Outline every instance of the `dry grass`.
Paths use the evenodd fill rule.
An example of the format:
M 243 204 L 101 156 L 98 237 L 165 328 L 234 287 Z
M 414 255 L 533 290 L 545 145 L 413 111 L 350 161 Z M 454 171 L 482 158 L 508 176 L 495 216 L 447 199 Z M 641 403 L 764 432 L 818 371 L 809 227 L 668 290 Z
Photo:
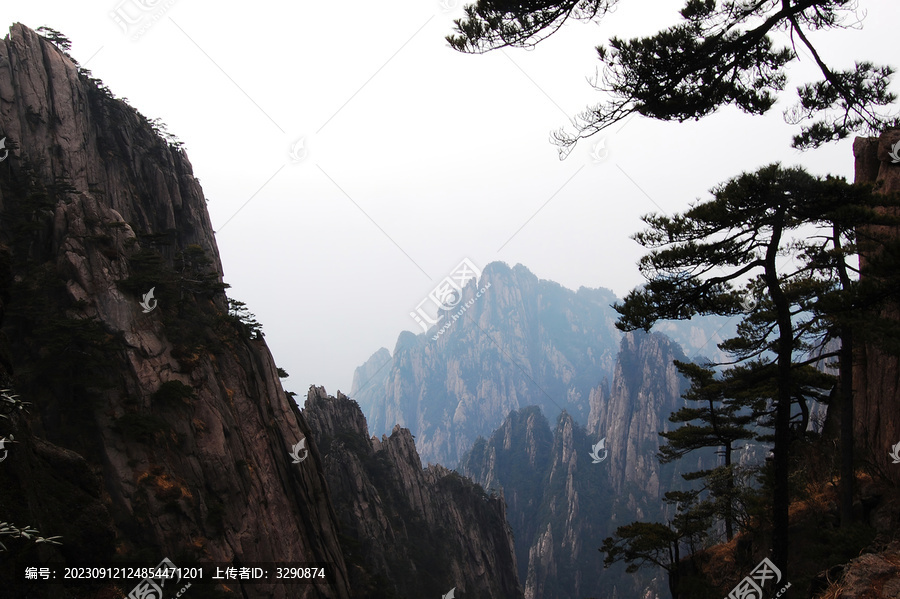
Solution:
M 813 599 L 840 599 L 842 595 L 845 588 L 840 582 L 836 581 L 831 583 L 827 589 L 816 597 Z

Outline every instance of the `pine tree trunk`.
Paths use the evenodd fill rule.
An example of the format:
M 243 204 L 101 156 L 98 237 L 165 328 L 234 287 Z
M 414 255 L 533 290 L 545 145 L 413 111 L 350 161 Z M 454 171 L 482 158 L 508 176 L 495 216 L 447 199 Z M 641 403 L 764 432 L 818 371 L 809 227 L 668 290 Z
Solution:
M 774 305 L 778 329 L 776 378 L 777 384 L 777 394 L 775 398 L 775 425 L 773 454 L 774 474 L 772 548 L 773 561 L 780 570 L 783 576 L 787 576 L 788 543 L 789 539 L 789 477 L 791 433 L 790 426 L 793 333 L 789 302 L 785 296 L 779 281 L 776 260 L 783 230 L 786 208 L 782 205 L 773 217 L 772 236 L 767 248 L 765 260 L 765 276 L 766 284 Z
M 727 502 L 725 512 L 725 523 L 726 537 L 727 541 L 733 540 L 733 518 L 734 486 L 734 473 L 730 470 L 731 462 L 732 445 L 729 441 L 725 447 L 725 466 L 728 471 L 727 491 L 726 494 Z
M 853 432 L 854 418 L 853 393 L 852 334 L 849 327 L 843 327 L 841 336 L 840 365 L 840 381 L 841 421 L 840 428 L 841 444 L 840 512 L 841 516 L 841 526 L 845 527 L 853 522 L 853 499 L 855 478 L 854 463 L 854 436 Z
M 855 478 L 854 461 L 854 419 L 853 376 L 853 346 L 852 329 L 848 326 L 842 326 L 840 330 L 841 345 L 839 357 L 840 403 L 841 407 L 840 442 L 841 455 L 840 502 L 841 526 L 846 527 L 853 522 L 853 498 Z M 834 226 L 833 231 L 833 244 L 838 253 L 837 269 L 842 289 L 849 290 L 852 285 L 844 258 L 840 253 L 842 249 L 840 231 Z

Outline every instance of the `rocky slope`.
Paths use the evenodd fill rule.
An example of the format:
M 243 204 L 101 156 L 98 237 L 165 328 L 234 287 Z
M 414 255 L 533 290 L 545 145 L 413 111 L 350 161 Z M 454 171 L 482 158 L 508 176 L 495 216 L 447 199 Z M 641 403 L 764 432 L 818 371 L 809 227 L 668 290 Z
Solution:
M 513 599 L 523 596 L 517 579 L 512 534 L 506 520 L 506 510 L 502 496 L 486 495 L 480 487 L 439 465 L 422 469 L 413 438 L 407 429 L 396 426 L 390 436 L 369 438 L 366 422 L 358 405 L 339 393 L 337 398 L 327 396 L 323 388 L 311 388 L 303 410 L 322 456 L 325 477 L 334 496 L 355 595 L 359 597 L 440 597 L 455 587 L 458 597 L 503 598 Z
M 661 466 L 657 458 L 660 441 L 659 432 L 670 430 L 673 426 L 667 418 L 686 403 L 680 396 L 686 388 L 686 383 L 673 364 L 674 360 L 688 361 L 681 347 L 663 335 L 634 332 L 623 336 L 612 382 L 609 389 L 602 385 L 594 389 L 590 396 L 590 413 L 586 430 L 593 436 L 606 439 L 606 446 L 609 451 L 610 483 L 621 505 L 625 506 L 629 514 L 656 510 L 661 497 L 675 478 L 673 466 Z M 697 470 L 703 460 L 708 460 L 709 456 L 699 453 L 684 460 L 682 466 Z
M 515 537 L 521 579 L 525 581 L 525 597 L 539 599 L 598 596 L 638 597 L 642 591 L 666 589 L 665 579 L 648 569 L 628 576 L 621 565 L 605 570 L 602 565 L 603 555 L 597 549 L 616 527 L 638 520 L 663 520 L 662 494 L 681 485 L 679 474 L 686 467 L 710 466 L 714 457 L 710 452 L 696 456 L 690 464 L 660 466 L 656 457 L 660 439 L 657 432 L 668 428 L 667 416 L 682 405 L 683 380 L 672 365 L 673 359 L 685 359 L 680 347 L 663 335 L 637 332 L 624 335 L 609 390 L 600 385 L 591 394 L 591 409 L 588 428 L 580 427 L 567 412 L 559 416 L 553 433 L 537 406 L 513 412 L 488 439 L 480 438 L 460 463 L 460 471 L 487 488 L 502 489 L 508 503 L 509 518 Z M 606 452 L 598 450 L 599 464 L 590 457 L 591 449 L 604 438 Z

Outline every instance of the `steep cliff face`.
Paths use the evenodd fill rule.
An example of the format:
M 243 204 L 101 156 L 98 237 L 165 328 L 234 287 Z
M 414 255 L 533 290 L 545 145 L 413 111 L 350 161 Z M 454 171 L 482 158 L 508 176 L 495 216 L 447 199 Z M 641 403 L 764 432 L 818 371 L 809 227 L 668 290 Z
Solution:
M 900 357 L 886 352 L 874 344 L 856 343 L 854 350 L 854 432 L 857 449 L 862 459 L 876 467 L 880 474 L 896 484 L 900 484 L 900 470 L 889 455 L 893 446 L 900 442 L 900 419 L 895 417 L 900 406 Z M 873 184 L 881 192 L 887 194 L 900 192 L 900 163 L 895 163 L 889 154 L 896 143 L 900 142 L 900 129 L 884 133 L 880 138 L 856 138 L 853 148 L 855 159 L 855 182 Z M 884 311 L 884 317 L 900 320 L 900 307 L 896 302 Z M 859 260 L 865 277 L 865 255 Z M 900 238 L 900 229 L 892 232 L 894 238 Z
M 567 413 L 560 414 L 553 433 L 538 407 L 532 406 L 512 413 L 489 439 L 480 438 L 460 463 L 460 471 L 478 481 L 502 490 L 507 500 L 510 522 L 514 532 L 521 579 L 525 581 L 525 597 L 546 599 L 570 597 L 602 596 L 602 589 L 611 587 L 618 575 L 617 571 L 602 571 L 602 556 L 597 550 L 603 540 L 614 499 L 608 481 L 608 474 L 603 463 L 595 463 L 589 456 L 592 444 L 582 427 Z
M 392 360 L 390 351 L 386 348 L 381 348 L 364 363 L 354 371 L 352 383 L 353 395 L 359 401 L 372 400 L 372 394 L 365 391 L 369 389 L 383 389 L 391 371 L 390 367 Z M 372 412 L 371 406 L 359 403 L 364 414 Z
M 685 383 L 671 362 L 685 359 L 680 347 L 663 335 L 638 333 L 624 335 L 609 390 L 604 383 L 591 392 L 591 410 L 587 428 L 580 427 L 567 412 L 560 415 L 553 433 L 537 407 L 530 407 L 511 414 L 489 439 L 479 439 L 460 463 L 460 471 L 486 487 L 501 489 L 506 497 L 526 597 L 537 599 L 594 596 L 638 597 L 645 591 L 665 589 L 665 582 L 649 569 L 626 575 L 621 564 L 603 570 L 603 554 L 597 551 L 605 537 L 612 535 L 617 527 L 638 520 L 664 520 L 662 493 L 680 486 L 680 472 L 714 464 L 712 452 L 697 456 L 689 463 L 661 466 L 656 457 L 660 440 L 658 432 L 668 429 L 668 416 L 680 406 Z M 593 448 L 604 438 L 606 447 L 596 452 L 599 462 L 590 457 Z
M 614 375 L 609 392 L 601 385 L 590 394 L 590 414 L 586 430 L 598 438 L 605 438 L 609 452 L 611 483 L 620 502 L 624 502 L 630 512 L 636 512 L 639 518 L 650 502 L 657 505 L 661 494 L 661 476 L 668 482 L 672 479 L 672 467 L 661 467 L 656 456 L 660 445 L 659 432 L 670 430 L 669 415 L 685 404 L 681 396 L 686 387 L 685 380 L 678 373 L 673 362 L 687 360 L 681 348 L 663 335 L 632 332 L 623 337 Z
M 0 249 L 2 268 L 4 384 L 32 405 L 14 423 L 16 444 L 2 465 L 0 519 L 37 527 L 44 536 L 61 535 L 62 546 L 33 546 L 16 538 L 14 552 L 73 563 L 81 558 L 137 560 L 155 566 L 162 559 L 223 562 L 329 562 L 334 569 L 335 585 L 233 585 L 231 590 L 249 597 L 349 597 L 349 589 L 333 511 L 316 447 L 303 465 L 291 464 L 290 447 L 312 432 L 279 383 L 274 361 L 260 335 L 227 310 L 220 262 L 202 191 L 184 152 L 160 137 L 146 118 L 99 86 L 61 50 L 20 24 L 0 44 L 0 132 L 10 153 L 0 165 Z M 79 507 L 68 507 L 62 495 L 71 491 Z
M 520 580 L 526 582 L 532 541 L 537 536 L 541 523 L 539 515 L 544 493 L 544 478 L 551 460 L 551 452 L 554 446 L 554 439 L 548 422 L 537 406 L 530 406 L 511 413 L 489 439 L 479 438 L 460 463 L 459 471 L 482 485 L 486 490 L 501 491 L 506 502 L 508 518 L 516 539 L 515 548 Z
M 328 397 L 323 388 L 311 388 L 303 411 L 321 451 L 325 476 L 335 498 L 353 589 L 356 597 L 439 597 L 455 588 L 461 597 L 514 598 L 523 596 L 517 580 L 513 541 L 502 496 L 486 495 L 480 487 L 439 465 L 431 465 L 423 471 L 412 434 L 396 425 L 390 437 L 369 438 L 366 422 L 358 404 L 339 393 L 337 398 Z

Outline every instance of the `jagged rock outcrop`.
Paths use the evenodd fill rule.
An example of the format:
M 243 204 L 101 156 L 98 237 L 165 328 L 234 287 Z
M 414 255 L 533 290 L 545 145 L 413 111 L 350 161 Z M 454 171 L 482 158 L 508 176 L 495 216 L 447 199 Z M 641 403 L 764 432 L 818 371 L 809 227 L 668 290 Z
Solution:
M 459 597 L 514 598 L 523 596 L 517 579 L 513 541 L 502 496 L 485 494 L 480 487 L 439 465 L 430 465 L 423 471 L 412 434 L 397 425 L 389 437 L 369 438 L 367 424 L 358 404 L 339 393 L 337 398 L 327 396 L 325 390 L 320 387 L 310 389 L 303 411 L 321 451 L 325 475 L 336 503 L 355 597 L 439 597 L 456 587 Z
M 900 356 L 886 352 L 875 343 L 856 343 L 854 349 L 854 432 L 858 457 L 871 464 L 886 478 L 895 484 L 900 484 L 900 469 L 889 455 L 893 446 L 900 442 L 900 420 L 896 416 L 900 407 Z M 900 141 L 900 129 L 885 132 L 880 138 L 856 138 L 853 148 L 855 159 L 855 182 L 874 185 L 880 193 L 900 193 L 900 163 L 895 162 L 890 156 L 893 146 Z M 900 321 L 900 305 L 895 303 L 885 308 L 882 316 Z M 865 252 L 872 249 L 864 247 L 861 252 L 860 265 L 862 269 L 862 278 L 866 276 Z M 896 229 L 890 235 L 900 239 L 900 229 Z
M 660 443 L 659 432 L 671 430 L 672 425 L 668 420 L 669 415 L 685 404 L 681 395 L 686 388 L 684 379 L 678 373 L 673 360 L 688 361 L 681 348 L 662 334 L 637 332 L 628 333 L 623 337 L 611 386 L 608 392 L 602 384 L 591 393 L 587 430 L 598 438 L 606 438 L 606 446 L 609 451 L 611 484 L 620 500 L 626 500 L 629 511 L 636 511 L 640 519 L 649 499 L 656 504 L 661 496 L 661 476 L 670 480 L 671 473 L 662 474 L 657 456 Z
M 516 540 L 515 547 L 520 581 L 526 581 L 533 546 L 530 540 L 536 537 L 541 523 L 539 515 L 543 499 L 544 477 L 551 461 L 551 451 L 554 446 L 554 439 L 548 422 L 537 406 L 530 406 L 511 413 L 489 439 L 480 437 L 460 463 L 459 471 L 491 491 L 501 491 L 506 502 L 508 518 Z
M 86 557 L 108 564 L 115 556 L 155 566 L 164 556 L 178 562 L 329 562 L 334 572 L 334 585 L 230 585 L 244 597 L 349 597 L 349 586 L 333 512 L 316 445 L 302 467 L 290 462 L 290 446 L 312 432 L 280 384 L 273 359 L 260 335 L 227 310 L 220 260 L 202 191 L 184 151 L 160 137 L 150 122 L 87 75 L 62 50 L 19 23 L 0 44 L 0 134 L 10 152 L 0 166 L 0 252 L 6 277 L 2 280 L 5 382 L 30 406 L 12 455 L 0 464 L 0 519 L 37 527 L 44 536 L 61 535 L 62 546 L 14 546 L 32 556 L 72 564 Z M 76 516 L 60 495 L 69 491 L 87 513 Z M 37 587 L 32 596 L 61 596 L 59 587 Z M 154 287 L 154 299 L 144 297 Z
M 459 464 L 460 471 L 486 487 L 501 489 L 507 500 L 526 597 L 542 599 L 595 596 L 637 597 L 640 592 L 665 589 L 665 581 L 651 570 L 642 570 L 632 575 L 625 574 L 622 563 L 603 570 L 603 554 L 597 550 L 616 528 L 636 520 L 661 522 L 666 517 L 662 500 L 663 492 L 682 487 L 679 473 L 714 465 L 713 451 L 703 452 L 683 463 L 661 466 L 656 457 L 660 442 L 658 432 L 669 429 L 668 416 L 684 403 L 680 396 L 686 384 L 671 362 L 686 359 L 679 346 L 662 334 L 635 332 L 624 335 L 610 386 L 601 383 L 591 394 L 591 409 L 587 428 L 580 427 L 569 413 L 560 414 L 553 433 L 537 406 L 513 412 L 488 439 L 479 439 Z M 605 450 L 598 450 L 599 464 L 591 458 L 592 448 L 605 438 Z

